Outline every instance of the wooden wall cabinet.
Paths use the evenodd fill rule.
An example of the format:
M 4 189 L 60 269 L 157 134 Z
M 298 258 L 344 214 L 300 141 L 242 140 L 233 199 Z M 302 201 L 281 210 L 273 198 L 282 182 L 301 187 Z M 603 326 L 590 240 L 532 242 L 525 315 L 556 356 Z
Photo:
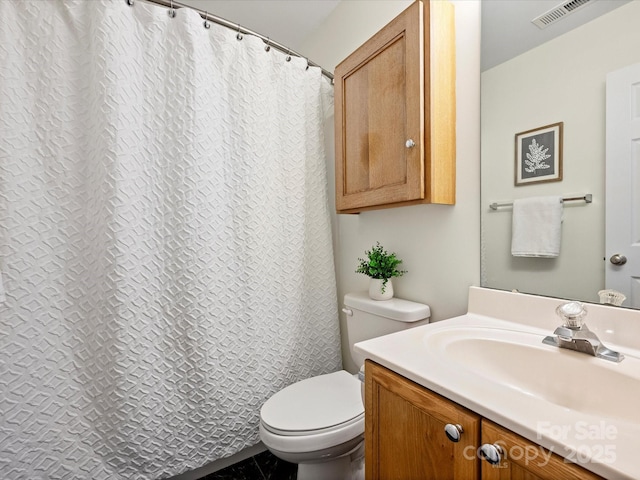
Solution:
M 417 1 L 413 4 L 360 47 L 335 68 L 336 208 L 339 213 L 355 213 L 365 210 L 423 203 L 455 204 L 455 34 L 453 5 L 445 1 Z
M 574 464 L 566 463 L 563 458 L 555 454 L 548 457 L 548 452 L 536 444 L 417 384 L 367 359 L 365 375 L 365 477 L 369 480 L 409 480 L 414 479 L 469 480 L 596 480 L 602 478 Z M 503 449 L 502 461 L 494 466 L 480 458 L 479 451 L 480 445 L 497 444 Z M 445 435 L 445 424 L 460 425 L 462 429 L 459 442 L 453 442 Z

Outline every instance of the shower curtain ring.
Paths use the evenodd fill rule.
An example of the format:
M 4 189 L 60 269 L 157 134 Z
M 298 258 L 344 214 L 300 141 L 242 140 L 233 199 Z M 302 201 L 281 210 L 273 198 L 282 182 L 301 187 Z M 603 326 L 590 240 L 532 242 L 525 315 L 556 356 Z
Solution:
M 266 41 L 266 46 L 264 48 L 265 51 L 268 52 L 269 52 L 271 48 L 270 41 L 270 37 L 268 37 Z
M 133 6 L 135 2 L 135 0 L 125 0 L 125 3 L 130 6 Z
M 205 12 L 204 23 L 203 21 L 204 28 L 209 29 L 210 29 L 211 26 L 209 21 L 208 20 L 208 12 Z
M 290 48 L 287 53 L 286 60 L 288 62 L 290 62 L 292 57 L 291 58 L 291 53 Z
M 237 24 L 237 26 L 238 28 L 236 37 L 239 41 L 243 39 L 243 36 L 240 30 L 241 28 L 240 24 Z
M 175 18 L 176 14 L 176 12 L 173 5 L 173 0 L 171 0 L 170 3 L 170 8 L 167 12 L 170 18 Z

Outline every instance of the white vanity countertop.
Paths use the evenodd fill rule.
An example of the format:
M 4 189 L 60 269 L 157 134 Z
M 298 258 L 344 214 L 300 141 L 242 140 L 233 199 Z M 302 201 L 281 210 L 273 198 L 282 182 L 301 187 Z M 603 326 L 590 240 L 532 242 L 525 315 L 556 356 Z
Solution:
M 472 287 L 469 298 L 469 312 L 465 315 L 358 343 L 354 348 L 370 359 L 516 433 L 606 478 L 617 479 L 640 479 L 640 463 L 637 458 L 640 447 L 640 405 L 633 392 L 640 388 L 640 311 L 587 304 L 588 313 L 585 322 L 607 347 L 623 352 L 627 357 L 620 364 L 555 347 L 542 345 L 542 337 L 552 334 L 561 321 L 555 314 L 555 308 L 564 300 Z M 502 359 L 509 368 L 486 371 L 492 364 L 470 366 L 473 360 L 465 365 L 465 351 L 458 349 L 456 359 L 448 358 L 449 351 L 438 342 L 451 336 L 461 332 L 471 339 L 496 336 L 514 340 L 512 344 L 530 344 L 528 351 L 540 353 L 549 366 L 521 363 L 536 357 L 520 358 L 516 355 Z M 584 397 L 580 392 L 572 397 L 578 404 L 585 398 L 585 405 L 563 404 L 563 381 L 544 382 L 550 369 L 554 377 L 572 376 L 572 384 L 584 389 Z M 596 372 L 617 389 L 616 378 L 630 379 L 619 392 L 590 378 L 590 372 Z M 484 355 L 477 349 L 491 342 L 474 344 L 475 355 Z M 542 396 L 537 394 L 536 388 L 547 389 Z M 527 384 L 531 379 L 535 385 L 531 390 Z M 524 372 L 521 376 L 512 376 L 517 371 Z

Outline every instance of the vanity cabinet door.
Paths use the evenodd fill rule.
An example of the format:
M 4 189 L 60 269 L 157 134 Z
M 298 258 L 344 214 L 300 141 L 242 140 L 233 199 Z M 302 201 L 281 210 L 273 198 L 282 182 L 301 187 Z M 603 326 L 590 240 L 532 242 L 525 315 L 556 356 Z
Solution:
M 566 463 L 563 458 L 526 439 L 483 418 L 482 423 L 482 445 L 489 445 L 498 444 L 504 452 L 499 464 L 493 465 L 482 459 L 482 480 L 594 480 L 602 478 L 573 463 Z
M 340 213 L 354 213 L 364 210 L 419 203 L 455 204 L 455 43 L 452 4 L 440 0 L 432 2 L 416 1 L 337 66 L 335 72 L 336 210 Z
M 475 453 L 480 437 L 480 416 L 371 361 L 366 361 L 365 375 L 365 477 L 369 480 L 422 480 L 429 479 L 448 480 L 476 480 L 479 475 L 479 461 Z M 445 428 L 446 424 L 461 425 L 462 431 L 459 442 L 453 442 L 446 437 Z

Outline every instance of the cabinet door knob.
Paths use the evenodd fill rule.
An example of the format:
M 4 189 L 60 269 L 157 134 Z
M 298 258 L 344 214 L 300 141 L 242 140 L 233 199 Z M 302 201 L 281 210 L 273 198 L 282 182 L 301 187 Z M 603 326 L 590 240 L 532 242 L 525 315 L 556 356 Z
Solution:
M 460 441 L 461 435 L 463 433 L 463 429 L 461 425 L 457 424 L 445 424 L 445 433 L 448 439 L 456 443 Z
M 503 449 L 497 444 L 483 444 L 480 448 L 480 454 L 486 461 L 492 465 L 498 465 L 501 461 L 501 457 L 503 453 Z
M 412 139 L 408 139 L 405 144 L 407 149 L 408 147 L 409 149 L 415 147 L 416 144 L 415 143 Z

